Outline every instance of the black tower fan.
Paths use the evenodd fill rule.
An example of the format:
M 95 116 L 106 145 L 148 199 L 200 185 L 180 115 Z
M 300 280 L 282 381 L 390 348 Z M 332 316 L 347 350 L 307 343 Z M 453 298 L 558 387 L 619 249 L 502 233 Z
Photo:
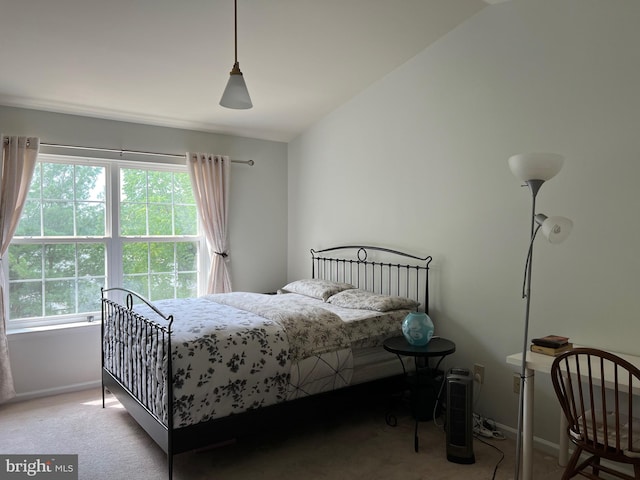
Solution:
M 468 369 L 452 368 L 446 378 L 446 448 L 448 461 L 456 463 L 467 464 L 475 463 L 475 457 L 473 451 L 473 379 Z

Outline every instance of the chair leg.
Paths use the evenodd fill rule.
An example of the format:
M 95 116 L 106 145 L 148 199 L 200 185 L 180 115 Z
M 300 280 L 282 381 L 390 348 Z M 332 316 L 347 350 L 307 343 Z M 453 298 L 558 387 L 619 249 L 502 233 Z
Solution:
M 600 457 L 595 457 L 592 463 L 592 472 L 594 476 L 599 477 L 600 467 Z
M 573 477 L 577 474 L 576 467 L 582 453 L 583 449 L 580 447 L 576 447 L 576 448 L 569 460 L 567 465 L 562 476 L 561 480 L 568 480 Z
M 640 480 L 640 464 L 636 464 L 638 463 L 634 464 L 634 477 L 636 480 Z

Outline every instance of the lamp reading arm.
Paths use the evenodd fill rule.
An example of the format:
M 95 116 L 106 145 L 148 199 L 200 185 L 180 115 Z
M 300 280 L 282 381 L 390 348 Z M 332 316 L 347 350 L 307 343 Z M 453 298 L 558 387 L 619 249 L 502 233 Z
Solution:
M 532 234 L 526 259 L 524 272 L 523 289 L 522 298 L 527 298 L 527 278 L 528 266 L 532 256 L 533 246 L 537 233 L 541 228 L 543 234 L 551 244 L 557 244 L 563 242 L 569 235 L 573 227 L 573 223 L 569 218 L 559 216 L 549 217 L 543 214 L 537 214 L 534 216 L 536 227 Z

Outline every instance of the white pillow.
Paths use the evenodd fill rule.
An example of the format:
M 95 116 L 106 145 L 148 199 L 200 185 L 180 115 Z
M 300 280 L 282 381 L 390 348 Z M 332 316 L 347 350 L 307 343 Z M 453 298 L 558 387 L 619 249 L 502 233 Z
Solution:
M 304 279 L 292 282 L 284 286 L 281 290 L 285 293 L 295 293 L 319 299 L 325 301 L 333 295 L 342 291 L 355 288 L 353 285 L 349 284 L 320 279 Z

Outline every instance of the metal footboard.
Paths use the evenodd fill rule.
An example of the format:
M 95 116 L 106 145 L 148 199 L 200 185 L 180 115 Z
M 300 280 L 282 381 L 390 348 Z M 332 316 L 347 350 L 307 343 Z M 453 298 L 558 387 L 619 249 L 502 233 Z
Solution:
M 172 316 L 165 316 L 145 299 L 134 292 L 120 288 L 102 289 L 102 363 L 103 409 L 105 405 L 105 389 L 111 391 L 127 410 L 167 454 L 170 480 L 172 477 L 173 455 L 172 441 L 173 423 L 173 399 L 171 341 Z M 145 304 L 159 317 L 153 320 L 134 312 L 134 304 Z

